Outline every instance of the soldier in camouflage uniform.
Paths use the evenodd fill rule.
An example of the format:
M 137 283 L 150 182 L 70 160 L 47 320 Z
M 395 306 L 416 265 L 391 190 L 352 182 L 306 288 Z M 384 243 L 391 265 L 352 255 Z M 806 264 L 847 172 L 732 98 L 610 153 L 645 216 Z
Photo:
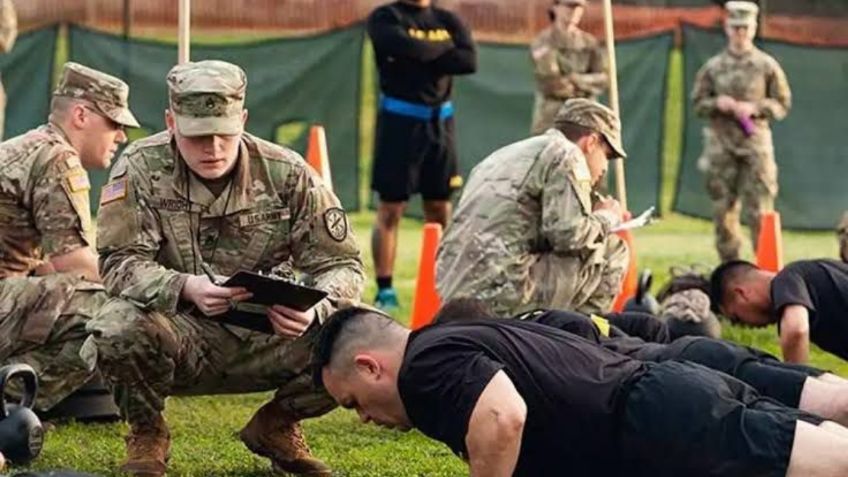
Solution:
M 17 23 L 17 17 L 12 0 L 0 0 L 0 53 L 7 53 L 11 51 L 13 47 L 18 34 Z M 2 83 L 0 83 L 0 141 L 3 137 L 5 122 L 5 111 L 7 99 Z
M 842 217 L 841 221 L 837 227 L 837 234 L 839 241 L 839 250 L 841 259 L 848 264 L 848 211 L 846 211 Z
M 709 120 L 704 129 L 704 148 L 698 167 L 706 173 L 707 189 L 712 200 L 718 253 L 722 261 L 738 260 L 742 241 L 740 233 L 740 199 L 745 218 L 750 225 L 754 247 L 757 241 L 761 213 L 772 209 L 778 190 L 777 173 L 769 121 L 783 119 L 788 113 L 791 102 L 791 93 L 785 74 L 776 60 L 754 46 L 753 39 L 756 30 L 758 6 L 750 2 L 732 1 L 726 3 L 727 12 L 726 29 L 729 44 L 726 50 L 710 59 L 697 74 L 692 94 L 696 114 Z
M 544 134 L 509 145 L 493 153 L 472 170 L 457 210 L 440 246 L 437 259 L 437 287 L 443 300 L 465 297 L 484 299 L 499 316 L 509 316 L 534 308 L 557 308 L 592 313 L 607 311 L 619 289 L 628 261 L 627 246 L 609 230 L 621 222 L 621 206 L 613 199 L 592 200 L 593 188 L 606 170 L 608 158 L 626 157 L 620 139 L 620 122 L 611 110 L 589 99 L 573 99 L 566 102 L 555 119 L 555 127 Z
M 531 50 L 537 87 L 535 97 L 531 134 L 540 134 L 553 126 L 555 114 L 568 98 L 584 98 L 595 99 L 607 88 L 609 79 L 604 56 L 597 39 L 588 33 L 578 28 L 586 5 L 586 0 L 555 0 L 548 13 L 553 24 L 544 30 L 536 37 L 531 45 Z
M 137 127 L 138 123 L 128 109 L 128 86 L 116 78 L 75 63 L 67 63 L 52 100 L 49 120 L 47 124 L 0 144 L 0 363 L 27 362 L 37 371 L 41 385 L 35 408 L 46 411 L 88 381 L 94 369 L 81 363 L 77 353 L 85 337 L 85 323 L 105 298 L 105 290 L 98 283 L 97 259 L 93 249 L 87 169 L 108 167 L 117 146 L 126 140 L 124 126 Z
M 242 68 L 219 60 L 176 65 L 167 76 L 170 106 L 166 114 L 167 130 L 134 143 L 120 156 L 102 193 L 97 243 L 107 291 L 121 298 L 109 302 L 89 325 L 92 334 L 83 351 L 95 350 L 103 375 L 116 384 L 131 430 L 127 440 L 127 460 L 122 469 L 135 475 L 163 475 L 171 441 L 162 413 L 167 396 L 178 394 L 241 393 L 277 389 L 274 399 L 260 409 L 239 435 L 251 451 L 271 459 L 275 470 L 317 476 L 330 475 L 330 469 L 311 455 L 303 439 L 299 420 L 329 412 L 335 405 L 323 389 L 313 389 L 309 373 L 310 350 L 319 326 L 335 307 L 326 300 L 304 313 L 277 304 L 266 310 L 277 336 L 219 323 L 215 317 L 228 311 L 232 303 L 250 299 L 245 289 L 218 286 L 202 271 L 205 264 L 223 277 L 245 270 L 291 276 L 294 268 L 308 275 L 309 284 L 329 292 L 333 299 L 359 299 L 364 280 L 358 248 L 339 200 L 297 153 L 244 132 L 246 78 Z

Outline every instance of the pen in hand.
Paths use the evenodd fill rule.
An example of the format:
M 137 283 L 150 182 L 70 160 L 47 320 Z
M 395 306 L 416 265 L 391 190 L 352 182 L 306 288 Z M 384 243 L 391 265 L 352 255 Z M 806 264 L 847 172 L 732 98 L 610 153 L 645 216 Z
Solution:
M 210 279 L 211 283 L 217 286 L 222 286 L 222 284 L 215 275 L 213 269 L 207 263 L 203 262 L 200 265 L 203 271 L 207 276 Z

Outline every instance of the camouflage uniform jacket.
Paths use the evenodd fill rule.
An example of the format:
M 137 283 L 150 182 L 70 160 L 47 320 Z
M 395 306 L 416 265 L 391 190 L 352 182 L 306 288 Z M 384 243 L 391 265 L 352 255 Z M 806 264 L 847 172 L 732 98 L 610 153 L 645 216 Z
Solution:
M 81 165 L 78 154 L 58 127 L 49 123 L 0 144 L 0 278 L 29 275 L 48 255 L 61 255 L 90 244 L 91 225 L 88 175 Z
M 611 227 L 621 220 L 608 211 L 593 212 L 591 197 L 592 187 L 590 173 L 583 153 L 558 130 L 550 129 L 545 134 L 518 142 L 496 151 L 473 169 L 452 220 L 440 245 L 437 261 L 437 287 L 443 299 L 471 296 L 493 302 L 495 308 L 511 309 L 529 302 L 536 292 L 537 282 L 531 275 L 533 265 L 548 253 L 564 258 L 564 269 L 556 273 L 574 273 L 573 279 L 579 280 L 577 274 L 584 267 L 604 262 L 604 254 Z
M 758 129 L 767 129 L 769 120 L 781 120 L 787 115 L 791 105 L 791 92 L 785 73 L 774 58 L 759 49 L 755 48 L 744 54 L 738 55 L 726 50 L 710 59 L 697 73 L 692 93 L 692 98 L 696 114 L 710 119 L 709 127 L 726 148 L 742 147 L 761 136 L 756 134 L 749 139 L 733 116 L 721 113 L 717 107 L 717 98 L 721 95 L 727 95 L 737 100 L 751 102 L 758 109 L 752 120 Z
M 338 298 L 359 299 L 363 282 L 363 272 L 358 249 L 346 216 L 334 194 L 326 187 L 301 157 L 292 151 L 244 133 L 232 182 L 217 198 L 192 174 L 177 154 L 170 134 L 162 132 L 131 144 L 115 164 L 101 195 L 98 234 L 101 273 L 108 291 L 145 309 L 167 313 L 181 311 L 180 293 L 189 274 L 203 274 L 200 263 L 207 262 L 217 274 L 227 275 L 246 270 L 290 276 L 294 268 L 309 275 L 310 283 Z M 330 312 L 329 305 L 322 304 L 317 311 L 321 320 Z
M 552 26 L 540 32 L 531 45 L 531 51 L 536 51 L 547 46 L 548 52 L 539 58 L 534 58 L 534 70 L 538 90 L 545 98 L 562 100 L 575 97 L 595 98 L 603 93 L 608 84 L 607 66 L 597 38 L 584 31 L 564 32 Z

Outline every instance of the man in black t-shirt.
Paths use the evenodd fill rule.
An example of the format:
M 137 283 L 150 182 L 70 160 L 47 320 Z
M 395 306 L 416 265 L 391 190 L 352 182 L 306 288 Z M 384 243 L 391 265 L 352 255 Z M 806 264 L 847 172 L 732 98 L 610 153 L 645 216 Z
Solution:
M 775 357 L 756 349 L 713 338 L 697 336 L 686 336 L 670 341 L 665 333 L 645 332 L 663 328 L 651 322 L 663 323 L 651 314 L 634 312 L 614 313 L 600 316 L 562 310 L 537 310 L 517 315 L 513 319 L 547 325 L 584 338 L 605 348 L 637 360 L 646 362 L 689 361 L 732 376 L 751 386 L 762 395 L 777 400 L 785 405 L 812 413 L 848 426 L 848 381 L 835 375 L 804 365 L 782 363 Z M 497 318 L 481 299 L 461 298 L 446 302 L 434 318 L 435 324 L 476 319 Z M 631 330 L 642 332 L 640 336 L 632 336 L 620 329 L 617 323 L 638 322 Z
M 425 221 L 440 223 L 444 229 L 451 214 L 449 201 L 452 191 L 460 187 L 462 179 L 458 172 L 454 132 L 454 107 L 450 100 L 453 76 L 473 73 L 476 69 L 476 49 L 470 33 L 459 17 L 450 11 L 433 6 L 430 0 L 400 0 L 376 8 L 367 19 L 367 30 L 373 46 L 379 75 L 380 95 L 375 137 L 372 189 L 378 193 L 379 201 L 372 242 L 378 290 L 375 302 L 378 307 L 388 310 L 398 306 L 397 295 L 391 284 L 397 243 L 397 227 L 410 196 L 418 193 L 422 194 Z
M 414 428 L 444 443 L 469 463 L 471 476 L 625 475 L 632 476 L 713 475 L 744 476 L 848 475 L 848 428 L 761 397 L 751 388 L 734 378 L 688 362 L 642 363 L 546 325 L 509 320 L 479 320 L 428 326 L 413 332 L 383 314 L 360 308 L 351 308 L 335 313 L 322 327 L 313 355 L 316 382 L 323 385 L 342 407 L 356 410 L 363 421 L 403 430 Z
M 789 264 L 777 274 L 761 269 L 751 263 L 743 261 L 731 261 L 719 266 L 711 275 L 711 292 L 713 305 L 732 321 L 760 328 L 776 322 L 784 360 L 793 363 L 804 363 L 808 361 L 810 341 L 827 351 L 848 361 L 848 264 L 834 260 L 820 259 L 799 261 Z

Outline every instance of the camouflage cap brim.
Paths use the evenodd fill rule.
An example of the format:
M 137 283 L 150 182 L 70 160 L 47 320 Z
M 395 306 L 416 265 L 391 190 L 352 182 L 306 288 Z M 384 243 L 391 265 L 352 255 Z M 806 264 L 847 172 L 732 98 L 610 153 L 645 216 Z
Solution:
M 236 135 L 243 133 L 243 122 L 241 114 L 229 116 L 214 116 L 204 117 L 186 116 L 174 114 L 177 129 L 182 136 L 186 137 L 190 137 L 212 135 Z
M 111 104 L 108 104 L 103 102 L 95 101 L 94 103 L 98 109 L 107 117 L 119 124 L 126 127 L 139 128 L 140 126 L 137 120 L 129 109 Z
M 616 158 L 626 159 L 627 155 L 624 149 L 619 137 L 613 137 L 609 134 L 605 133 L 601 133 L 604 137 L 613 150 Z

